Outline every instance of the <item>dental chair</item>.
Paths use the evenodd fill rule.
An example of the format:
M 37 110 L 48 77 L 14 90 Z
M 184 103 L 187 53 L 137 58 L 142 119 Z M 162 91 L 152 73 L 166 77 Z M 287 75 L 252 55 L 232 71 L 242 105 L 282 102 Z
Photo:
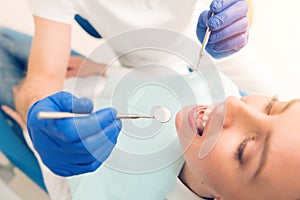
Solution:
M 0 164 L 0 172 L 11 173 L 11 178 L 14 174 L 13 169 L 14 166 L 18 168 L 25 174 L 42 189 L 47 192 L 39 165 L 33 153 L 26 144 L 23 138 L 18 137 L 13 131 L 6 121 L 2 112 L 0 112 L 0 150 L 8 159 L 11 163 L 4 166 Z M 75 19 L 76 21 L 87 33 L 96 38 L 101 38 L 101 36 L 91 25 L 88 21 L 76 14 Z

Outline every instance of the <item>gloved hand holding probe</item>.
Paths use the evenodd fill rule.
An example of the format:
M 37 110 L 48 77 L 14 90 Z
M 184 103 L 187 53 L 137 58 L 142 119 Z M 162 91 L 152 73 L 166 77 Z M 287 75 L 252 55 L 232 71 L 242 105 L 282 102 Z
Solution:
M 211 31 L 210 36 L 206 49 L 209 54 L 215 58 L 222 58 L 230 55 L 238 51 L 244 47 L 247 43 L 248 37 L 248 6 L 246 0 L 213 0 L 210 6 L 210 10 L 205 11 L 201 13 L 198 20 L 197 29 L 197 35 L 199 40 L 203 43 L 204 36 L 208 27 Z M 212 17 L 211 15 L 213 11 L 214 15 Z
M 91 100 L 86 98 L 79 99 L 67 92 L 59 92 L 34 103 L 29 110 L 27 120 L 27 127 L 32 141 L 36 150 L 39 154 L 42 160 L 47 167 L 56 174 L 62 176 L 68 176 L 80 174 L 96 170 L 108 157 L 116 144 L 118 136 L 122 126 L 121 121 L 116 118 L 116 111 L 111 108 L 102 109 L 86 117 L 81 117 L 61 119 L 39 119 L 37 114 L 41 111 L 56 112 L 91 113 L 93 109 L 93 104 Z

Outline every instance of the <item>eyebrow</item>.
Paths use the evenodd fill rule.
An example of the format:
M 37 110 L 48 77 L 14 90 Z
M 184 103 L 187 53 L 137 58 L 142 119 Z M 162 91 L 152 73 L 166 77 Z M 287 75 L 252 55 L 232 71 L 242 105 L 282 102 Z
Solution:
M 266 164 L 269 147 L 269 145 L 270 137 L 271 133 L 269 133 L 265 139 L 264 141 L 263 148 L 263 152 L 262 150 L 260 161 L 258 166 L 251 180 L 254 180 L 261 172 Z
M 283 108 L 280 112 L 281 113 L 285 111 L 293 105 L 297 103 L 300 103 L 300 99 L 296 99 L 289 101 Z

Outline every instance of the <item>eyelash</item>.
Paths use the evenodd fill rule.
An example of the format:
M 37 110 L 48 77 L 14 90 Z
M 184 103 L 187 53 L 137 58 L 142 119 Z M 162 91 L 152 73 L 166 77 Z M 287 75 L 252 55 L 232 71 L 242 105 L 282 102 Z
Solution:
M 236 152 L 235 156 L 236 158 L 240 163 L 242 165 L 244 164 L 243 155 L 243 154 L 248 142 L 251 141 L 257 140 L 256 139 L 256 137 L 254 136 L 249 137 L 245 138 L 239 146 Z
M 244 163 L 243 158 L 243 154 L 248 142 L 251 141 L 255 140 L 257 138 L 254 136 L 250 137 L 246 137 L 238 147 L 236 152 L 235 155 L 236 158 L 240 163 L 242 166 Z M 270 114 L 273 107 L 273 106 L 278 99 L 277 96 L 273 96 L 272 98 L 267 105 L 266 110 L 266 114 L 268 115 Z
M 278 98 L 275 94 L 275 96 L 273 96 L 267 105 L 266 110 L 266 114 L 269 115 L 274 105 L 278 100 Z

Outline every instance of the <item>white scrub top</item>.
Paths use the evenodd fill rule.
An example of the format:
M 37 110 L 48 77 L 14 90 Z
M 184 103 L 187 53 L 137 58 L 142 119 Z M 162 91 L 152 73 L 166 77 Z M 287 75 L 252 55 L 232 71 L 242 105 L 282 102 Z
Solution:
M 130 30 L 145 28 L 158 28 L 170 30 L 183 34 L 196 42 L 200 45 L 200 44 L 196 36 L 196 27 L 200 13 L 204 10 L 209 10 L 209 1 L 205 0 L 147 0 L 42 0 L 28 0 L 30 3 L 31 10 L 34 15 L 51 20 L 57 21 L 70 24 L 73 20 L 75 14 L 78 14 L 89 21 L 102 37 L 105 38 L 111 37 Z M 158 60 L 153 60 L 153 56 L 151 56 L 147 53 L 141 52 L 133 55 L 129 55 L 121 61 L 122 65 L 128 67 L 134 67 L 148 60 L 159 62 Z M 122 43 L 119 43 L 111 47 L 117 54 L 122 48 Z M 185 44 L 177 43 L 174 40 L 174 45 L 177 45 L 179 50 Z M 169 56 L 157 58 L 163 60 L 171 59 Z M 148 40 L 152 36 L 145 35 L 145 40 Z M 177 63 L 177 61 L 173 61 L 173 63 Z
M 162 28 L 176 31 L 185 35 L 199 43 L 196 37 L 196 27 L 199 15 L 204 10 L 208 10 L 211 0 L 28 0 L 33 14 L 40 17 L 61 22 L 70 24 L 73 20 L 75 14 L 79 14 L 88 20 L 101 35 L 105 38 L 118 34 L 122 32 L 134 29 L 146 27 Z M 269 95 L 273 95 L 274 90 L 273 85 L 273 81 L 263 63 L 254 56 L 252 50 L 248 48 L 245 48 L 229 58 L 220 60 L 216 63 L 218 68 L 235 82 L 242 89 L 249 93 L 256 93 Z M 138 65 L 141 58 L 147 59 L 147 54 L 128 56 L 128 60 L 123 60 L 122 66 L 132 67 Z M 114 51 L 118 51 L 118 47 L 114 46 Z M 148 38 L 145 34 L 145 40 Z M 178 44 L 180 47 L 182 44 Z M 150 61 L 152 58 L 148 58 Z
M 73 20 L 75 14 L 78 14 L 89 21 L 93 26 L 103 37 L 107 37 L 126 31 L 137 28 L 150 27 L 169 29 L 183 33 L 187 31 L 193 17 L 196 16 L 196 22 L 200 13 L 194 13 L 198 11 L 203 11 L 203 7 L 197 2 L 205 2 L 206 0 L 201 1 L 191 0 L 181 1 L 183 0 L 88 0 L 90 1 L 82 0 L 29 0 L 32 13 L 37 16 L 48 19 L 70 24 Z M 195 32 L 196 26 L 192 27 L 194 34 Z M 209 4 L 205 6 L 208 9 Z

